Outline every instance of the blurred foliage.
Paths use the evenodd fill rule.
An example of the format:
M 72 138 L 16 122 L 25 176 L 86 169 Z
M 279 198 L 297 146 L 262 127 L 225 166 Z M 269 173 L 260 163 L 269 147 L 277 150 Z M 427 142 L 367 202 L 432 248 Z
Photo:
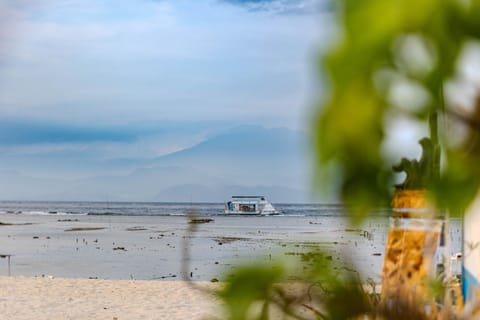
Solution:
M 252 266 L 242 267 L 230 280 L 220 295 L 226 304 L 232 319 L 247 319 L 247 315 L 251 306 L 256 303 L 260 303 L 262 307 L 257 319 L 268 319 L 268 304 L 272 301 L 273 285 L 281 280 L 282 270 L 268 267 L 269 266 Z
M 380 302 L 380 294 L 376 291 L 376 285 L 371 281 L 365 284 L 354 270 L 345 267 L 347 261 L 339 261 L 320 251 L 316 251 L 307 255 L 303 263 L 304 267 L 301 273 L 295 272 L 284 267 L 274 267 L 263 265 L 252 265 L 241 267 L 228 281 L 218 295 L 222 298 L 225 304 L 228 320 L 306 319 L 443 319 L 462 318 L 461 312 L 450 304 L 446 307 L 438 308 L 435 301 L 442 301 L 446 283 L 432 278 L 432 292 L 430 308 L 425 308 L 425 304 L 410 299 L 398 300 L 390 304 Z
M 478 134 L 480 123 L 471 121 L 471 115 L 467 115 L 462 119 L 452 116 L 456 106 L 445 106 L 444 88 L 458 73 L 459 57 L 467 44 L 480 39 L 480 0 L 412 0 L 392 1 L 370 0 L 341 0 L 336 2 L 336 10 L 338 25 L 338 38 L 331 49 L 323 56 L 322 65 L 327 83 L 327 95 L 319 105 L 319 115 L 316 119 L 316 145 L 321 175 L 319 184 L 335 188 L 334 193 L 341 195 L 341 200 L 351 208 L 354 221 L 361 219 L 368 210 L 388 203 L 393 190 L 394 174 L 390 167 L 390 156 L 383 149 L 390 119 L 400 116 L 431 123 L 431 142 L 436 145 L 436 114 L 450 117 L 466 125 L 472 136 Z M 450 209 L 453 214 L 458 214 L 466 207 L 478 191 L 480 176 L 480 166 L 474 164 L 480 160 L 480 148 L 471 149 L 471 143 L 479 144 L 478 140 L 457 144 L 446 143 L 449 134 L 445 127 L 439 127 L 444 158 L 441 176 L 429 188 L 437 205 Z M 399 86 L 407 87 L 410 91 L 398 97 L 394 95 Z
M 301 257 L 302 261 L 305 266 L 301 274 L 290 271 L 283 267 L 272 268 L 268 266 L 254 265 L 240 267 L 238 271 L 233 273 L 220 294 L 226 306 L 229 319 L 234 320 L 254 319 L 261 320 L 282 318 L 286 316 L 290 319 L 342 319 L 361 314 L 368 310 L 366 297 L 362 293 L 359 283 L 352 275 L 340 272 L 332 262 L 331 256 L 327 256 L 319 252 L 311 252 Z M 287 279 L 296 278 L 296 282 L 287 283 Z M 350 304 L 349 308 L 345 308 L 346 300 Z M 299 288 L 296 284 L 301 284 Z
M 434 144 L 430 138 L 422 138 L 419 142 L 422 147 L 422 155 L 420 161 L 415 160 L 417 159 L 409 160 L 403 157 L 399 164 L 392 167 L 395 172 L 406 172 L 406 177 L 403 183 L 395 185 L 396 189 L 407 190 L 430 189 L 433 184 L 438 181 L 439 177 L 440 161 L 440 148 L 438 144 Z
M 315 119 L 315 143 L 320 180 L 318 184 L 339 195 L 354 222 L 360 222 L 368 211 L 390 203 L 396 172 L 406 171 L 407 175 L 405 182 L 396 186 L 400 189 L 427 189 L 438 208 L 449 209 L 452 214 L 461 214 L 478 192 L 480 183 L 480 91 L 476 104 L 469 109 L 446 100 L 445 93 L 447 85 L 461 74 L 459 66 L 466 47 L 480 40 L 480 0 L 338 0 L 333 7 L 337 23 L 337 37 L 331 48 L 322 56 L 321 68 L 327 84 L 326 93 L 318 107 L 318 115 Z M 471 310 L 463 312 L 458 304 L 443 300 L 451 296 L 460 297 L 458 285 L 456 294 L 444 294 L 448 288 L 446 281 L 432 279 L 429 301 L 401 300 L 382 303 L 373 283 L 369 290 L 355 272 L 333 262 L 331 257 L 318 252 L 302 255 L 303 272 L 292 276 L 298 282 L 288 282 L 292 275 L 283 268 L 254 265 L 242 268 L 227 283 L 220 295 L 225 303 L 229 318 L 233 320 L 249 319 L 467 319 L 475 316 Z M 402 159 L 392 170 L 392 155 L 387 152 L 385 146 L 391 123 L 399 117 L 423 123 L 430 128 L 430 137 L 418 139 L 423 149 L 422 159 L 417 160 Z M 455 138 L 449 126 L 462 126 L 463 135 Z M 440 144 L 443 160 L 440 168 Z M 292 290 L 298 284 L 303 290 Z

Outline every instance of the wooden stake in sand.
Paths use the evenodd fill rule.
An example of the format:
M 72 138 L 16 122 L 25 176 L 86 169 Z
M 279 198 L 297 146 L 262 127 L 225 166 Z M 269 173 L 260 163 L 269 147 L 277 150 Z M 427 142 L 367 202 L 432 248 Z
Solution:
M 13 255 L 9 254 L 0 254 L 0 258 L 7 258 L 8 268 L 8 276 L 11 276 L 11 256 Z

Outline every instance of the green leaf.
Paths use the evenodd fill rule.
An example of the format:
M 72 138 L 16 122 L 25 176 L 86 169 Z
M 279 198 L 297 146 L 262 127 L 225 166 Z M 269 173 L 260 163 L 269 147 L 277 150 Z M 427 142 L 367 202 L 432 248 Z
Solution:
M 273 292 L 273 285 L 282 279 L 283 272 L 283 268 L 263 265 L 248 265 L 238 269 L 229 280 L 220 295 L 226 305 L 231 320 L 240 320 L 247 319 L 247 315 L 250 307 L 257 303 L 267 303 L 271 300 L 271 296 Z M 254 319 L 262 319 L 265 315 L 261 313 Z

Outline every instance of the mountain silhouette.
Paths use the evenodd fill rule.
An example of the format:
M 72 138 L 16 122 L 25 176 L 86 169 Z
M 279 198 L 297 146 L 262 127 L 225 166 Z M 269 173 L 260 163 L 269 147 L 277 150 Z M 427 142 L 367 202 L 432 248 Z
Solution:
M 107 198 L 111 201 L 188 201 L 221 202 L 227 197 L 233 194 L 261 194 L 276 202 L 301 202 L 308 201 L 309 189 L 309 171 L 308 154 L 305 147 L 306 136 L 302 133 L 282 128 L 271 129 L 258 126 L 240 126 L 213 136 L 189 148 L 148 160 L 130 161 L 128 165 L 137 168 L 123 174 L 109 173 L 106 169 L 104 174 L 82 179 L 71 180 L 51 179 L 44 178 L 41 180 L 23 175 L 9 175 L 8 186 L 0 182 L 0 190 L 4 190 L 3 199 L 10 199 L 9 195 L 20 190 L 24 196 L 19 200 L 94 200 L 103 201 Z

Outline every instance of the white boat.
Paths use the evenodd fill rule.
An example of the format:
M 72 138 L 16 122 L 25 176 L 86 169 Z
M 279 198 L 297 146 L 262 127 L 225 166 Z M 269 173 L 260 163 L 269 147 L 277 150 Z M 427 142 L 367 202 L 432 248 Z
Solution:
M 225 203 L 225 214 L 253 215 L 267 215 L 280 214 L 273 206 L 264 196 L 232 196 L 230 200 Z

